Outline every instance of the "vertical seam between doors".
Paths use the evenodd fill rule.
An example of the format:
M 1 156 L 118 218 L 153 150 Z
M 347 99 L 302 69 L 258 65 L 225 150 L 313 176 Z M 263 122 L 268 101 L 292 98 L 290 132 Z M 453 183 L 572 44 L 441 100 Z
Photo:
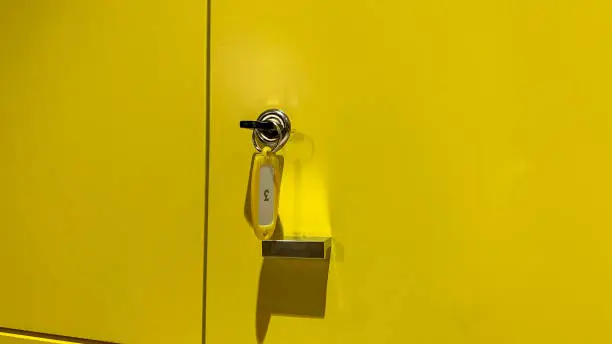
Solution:
M 205 148 L 205 180 L 204 195 L 205 199 L 204 210 L 203 260 L 202 299 L 202 343 L 206 344 L 206 307 L 207 287 L 208 239 L 209 220 L 208 216 L 209 210 L 209 199 L 210 171 L 210 158 L 211 148 L 210 141 L 211 105 L 210 107 L 211 99 L 211 47 L 211 0 L 206 0 L 206 26 L 205 69 Z

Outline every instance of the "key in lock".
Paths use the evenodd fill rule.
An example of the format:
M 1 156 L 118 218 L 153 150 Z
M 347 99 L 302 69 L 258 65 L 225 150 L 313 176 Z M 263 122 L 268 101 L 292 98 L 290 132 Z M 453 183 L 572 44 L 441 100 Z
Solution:
M 250 183 L 251 225 L 257 238 L 261 240 L 270 239 L 274 233 L 278 217 L 278 212 L 281 176 L 281 158 L 276 154 L 288 141 L 291 130 L 290 122 L 285 113 L 277 109 L 269 109 L 260 114 L 256 121 L 240 121 L 240 127 L 253 130 L 252 137 L 253 144 L 258 153 L 254 156 Z

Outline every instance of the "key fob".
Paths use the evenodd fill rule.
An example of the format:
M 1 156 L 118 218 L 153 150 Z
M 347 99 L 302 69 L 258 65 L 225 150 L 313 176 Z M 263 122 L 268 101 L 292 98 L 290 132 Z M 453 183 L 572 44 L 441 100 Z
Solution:
M 278 210 L 280 190 L 281 172 L 281 168 L 280 157 L 271 151 L 269 147 L 265 147 L 260 153 L 256 154 L 253 160 L 253 166 L 251 178 L 251 188 L 250 192 L 251 198 L 251 221 L 256 237 L 262 240 L 268 240 L 273 234 L 275 229 L 278 216 Z

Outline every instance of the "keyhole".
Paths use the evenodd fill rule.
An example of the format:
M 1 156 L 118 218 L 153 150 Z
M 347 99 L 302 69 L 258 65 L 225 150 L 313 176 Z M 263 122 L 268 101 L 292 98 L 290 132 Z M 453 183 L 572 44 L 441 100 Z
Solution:
M 270 191 L 267 189 L 265 189 L 264 192 L 264 201 L 267 201 L 265 202 L 269 201 L 269 195 Z

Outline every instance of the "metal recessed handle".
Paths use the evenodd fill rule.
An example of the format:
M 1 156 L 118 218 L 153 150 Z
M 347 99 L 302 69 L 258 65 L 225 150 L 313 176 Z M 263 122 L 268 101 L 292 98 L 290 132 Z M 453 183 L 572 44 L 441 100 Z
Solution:
M 328 237 L 296 237 L 292 238 L 290 237 L 279 240 L 266 240 L 262 241 L 262 256 L 265 258 L 287 258 L 310 259 L 329 259 L 331 252 L 332 240 Z

